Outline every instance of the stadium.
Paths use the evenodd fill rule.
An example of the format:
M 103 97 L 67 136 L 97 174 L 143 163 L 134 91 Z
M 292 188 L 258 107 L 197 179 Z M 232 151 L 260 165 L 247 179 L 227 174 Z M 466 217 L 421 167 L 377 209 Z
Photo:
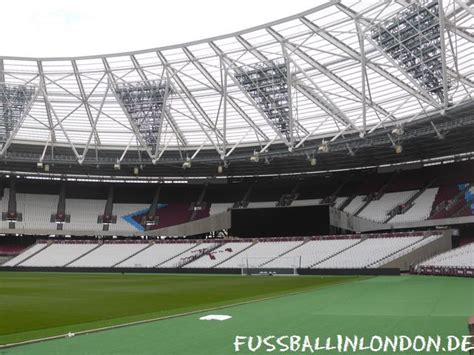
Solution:
M 474 353 L 474 96 L 474 2 L 470 0 L 404 0 L 370 1 L 328 0 L 305 11 L 239 31 L 185 43 L 129 52 L 69 57 L 0 57 L 0 354 L 123 354 L 378 353 Z

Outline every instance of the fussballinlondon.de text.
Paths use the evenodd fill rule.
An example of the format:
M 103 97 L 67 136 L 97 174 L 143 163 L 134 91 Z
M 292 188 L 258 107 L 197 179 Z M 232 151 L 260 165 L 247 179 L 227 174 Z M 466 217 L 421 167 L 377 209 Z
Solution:
M 278 336 L 272 335 L 262 335 L 246 336 L 236 335 L 233 342 L 234 352 L 261 352 L 298 353 L 337 352 L 344 353 L 348 352 L 401 353 L 405 352 L 410 353 L 431 353 L 468 352 L 474 349 L 474 341 L 473 336 L 421 336 L 421 335 L 409 337 L 404 335 L 386 336 L 378 336 L 376 335 L 367 337 L 359 336 L 347 336 L 339 335 L 332 337 L 289 335 Z

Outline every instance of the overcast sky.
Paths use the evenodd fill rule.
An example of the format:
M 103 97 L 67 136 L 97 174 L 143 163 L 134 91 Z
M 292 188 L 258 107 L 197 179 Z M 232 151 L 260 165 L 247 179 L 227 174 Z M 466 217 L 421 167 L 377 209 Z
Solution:
M 236 31 L 295 14 L 321 4 L 322 0 L 240 0 L 236 1 L 216 0 L 126 0 L 4 0 L 2 4 L 0 27 L 2 38 L 0 48 L 0 56 L 17 56 L 40 57 L 71 56 L 111 53 L 151 48 L 195 40 Z

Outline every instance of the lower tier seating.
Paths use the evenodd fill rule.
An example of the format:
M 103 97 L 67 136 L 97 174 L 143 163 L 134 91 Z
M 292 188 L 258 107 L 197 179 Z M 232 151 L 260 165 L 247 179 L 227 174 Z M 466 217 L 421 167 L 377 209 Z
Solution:
M 330 240 L 332 239 L 313 240 L 306 242 L 295 249 L 284 255 L 288 258 L 277 258 L 264 266 L 269 268 L 276 267 L 290 267 L 292 266 L 287 264 L 295 261 L 292 257 L 296 258 L 296 262 L 300 265 L 301 268 L 308 268 L 315 264 L 332 256 L 343 250 L 352 246 L 360 242 L 360 238 L 349 239 L 338 239 Z
M 76 241 L 38 242 L 2 266 L 39 267 L 57 267 L 61 266 L 72 267 L 159 268 L 231 268 L 238 269 L 245 267 L 268 269 L 275 268 L 332 268 L 336 269 L 359 268 L 373 268 L 382 267 L 389 261 L 394 260 L 442 236 L 434 232 L 430 233 L 391 233 L 375 235 L 330 236 L 307 238 L 283 238 L 228 240 L 220 239 L 211 240 L 135 241 L 116 241 L 86 242 Z M 472 263 L 472 251 L 465 255 L 459 251 L 459 258 L 463 258 Z
M 18 265 L 24 261 L 31 257 L 43 249 L 47 247 L 47 243 L 37 243 L 23 251 L 22 253 L 15 257 L 7 261 L 3 266 L 14 266 Z
M 419 264 L 421 266 L 457 268 L 474 268 L 474 242 L 466 245 L 435 256 L 434 257 Z
M 97 248 L 70 264 L 69 267 L 111 267 L 143 249 L 147 247 L 147 244 L 138 243 L 134 244 L 129 243 L 127 244 L 113 244 L 102 244 Z
M 415 236 L 413 237 L 399 237 L 377 238 L 368 238 L 338 254 L 333 257 L 315 265 L 312 267 L 319 268 L 366 268 L 377 262 L 422 240 L 423 236 Z
M 156 267 L 162 264 L 180 254 L 194 247 L 197 243 L 156 243 L 145 249 L 139 253 L 121 262 L 117 267 Z
M 96 243 L 85 243 L 69 244 L 55 243 L 47 247 L 42 252 L 37 254 L 23 262 L 21 266 L 64 266 L 98 246 Z
M 195 246 L 181 254 L 180 254 L 158 266 L 158 267 L 163 268 L 177 268 L 182 267 L 200 257 L 205 256 L 209 252 L 219 245 L 215 243 L 199 243 L 195 245 Z
M 240 253 L 244 250 L 252 245 L 252 242 L 247 242 L 243 241 L 241 242 L 232 242 L 226 243 L 211 252 L 184 266 L 186 268 L 210 268 L 214 267 L 219 264 L 224 262 Z
M 217 268 L 242 268 L 246 262 L 249 267 L 259 267 L 263 264 L 277 257 L 286 253 L 304 243 L 302 240 L 296 241 L 280 241 L 262 241 L 255 244 L 240 254 L 218 265 Z

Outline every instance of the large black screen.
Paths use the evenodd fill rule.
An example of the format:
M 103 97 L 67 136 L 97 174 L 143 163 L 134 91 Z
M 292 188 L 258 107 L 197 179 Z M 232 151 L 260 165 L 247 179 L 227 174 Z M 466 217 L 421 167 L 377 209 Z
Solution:
M 302 236 L 325 235 L 329 233 L 329 209 L 328 205 L 321 205 L 317 206 L 280 207 L 266 208 L 257 208 L 235 209 L 231 210 L 231 226 L 230 235 L 238 237 L 269 237 L 292 236 Z

